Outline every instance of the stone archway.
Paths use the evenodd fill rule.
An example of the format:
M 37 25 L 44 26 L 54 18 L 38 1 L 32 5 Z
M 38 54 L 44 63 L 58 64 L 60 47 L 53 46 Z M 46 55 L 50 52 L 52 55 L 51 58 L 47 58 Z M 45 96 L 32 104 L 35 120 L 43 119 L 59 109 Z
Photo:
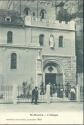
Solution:
M 53 84 L 63 84 L 63 72 L 60 65 L 55 62 L 51 61 L 49 61 L 45 63 L 43 67 L 43 78 L 44 76 L 43 80 L 45 84 L 48 84 L 50 82 L 54 82 L 51 84 L 55 83 Z
M 44 62 L 43 67 L 43 81 L 45 88 L 45 92 L 46 90 L 46 85 L 50 84 L 51 88 L 51 90 L 53 90 L 51 94 L 51 96 L 56 93 L 60 93 L 60 90 L 63 89 L 64 89 L 64 74 L 61 66 L 59 66 L 61 65 L 52 60 L 47 60 L 49 61 Z M 60 97 L 60 94 L 58 94 L 58 97 Z

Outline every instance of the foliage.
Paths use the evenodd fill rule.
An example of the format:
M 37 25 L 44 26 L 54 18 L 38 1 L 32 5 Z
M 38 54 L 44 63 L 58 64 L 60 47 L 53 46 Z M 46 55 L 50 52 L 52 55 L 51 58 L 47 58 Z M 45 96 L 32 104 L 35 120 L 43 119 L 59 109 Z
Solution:
M 65 22 L 69 21 L 74 18 L 79 17 L 80 17 L 80 14 L 82 17 L 83 11 L 83 5 L 82 0 L 65 0 L 65 1 L 63 6 L 59 6 L 60 9 L 58 13 L 57 18 L 59 21 L 67 21 Z M 62 1 L 63 0 L 61 0 L 61 1 Z

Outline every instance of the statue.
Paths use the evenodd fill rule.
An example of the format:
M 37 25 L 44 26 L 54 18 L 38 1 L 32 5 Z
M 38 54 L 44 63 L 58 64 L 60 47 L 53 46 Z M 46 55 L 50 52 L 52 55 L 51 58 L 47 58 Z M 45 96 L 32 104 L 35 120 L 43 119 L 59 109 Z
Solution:
M 49 44 L 51 48 L 54 48 L 55 42 L 54 41 L 54 37 L 51 33 L 50 37 Z

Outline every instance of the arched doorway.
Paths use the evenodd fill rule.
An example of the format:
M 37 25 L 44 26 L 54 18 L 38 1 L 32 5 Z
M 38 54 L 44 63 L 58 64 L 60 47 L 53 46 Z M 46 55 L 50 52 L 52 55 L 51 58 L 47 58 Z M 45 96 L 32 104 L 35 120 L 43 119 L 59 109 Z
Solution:
M 60 65 L 55 62 L 51 61 L 50 61 L 46 63 L 45 62 L 43 69 L 43 79 L 45 87 L 45 91 L 46 89 L 46 85 L 50 84 L 51 88 L 51 96 L 55 94 L 57 94 L 58 97 L 63 97 L 62 92 L 61 94 L 61 90 L 65 89 L 64 88 L 64 84 L 63 86 L 64 82 L 64 77 L 62 69 Z

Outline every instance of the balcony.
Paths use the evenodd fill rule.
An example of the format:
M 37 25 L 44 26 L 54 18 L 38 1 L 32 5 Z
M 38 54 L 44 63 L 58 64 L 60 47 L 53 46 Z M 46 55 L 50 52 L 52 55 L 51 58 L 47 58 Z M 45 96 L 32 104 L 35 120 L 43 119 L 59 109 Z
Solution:
M 42 20 L 38 18 L 35 18 L 35 19 L 29 16 L 26 16 L 25 19 L 25 26 L 39 27 L 42 28 L 54 29 L 63 30 L 70 30 L 75 31 L 75 22 L 73 21 L 71 21 L 67 23 L 64 21 L 61 22 L 61 23 L 57 20 L 53 21 L 55 20 L 50 20 L 44 19 Z

